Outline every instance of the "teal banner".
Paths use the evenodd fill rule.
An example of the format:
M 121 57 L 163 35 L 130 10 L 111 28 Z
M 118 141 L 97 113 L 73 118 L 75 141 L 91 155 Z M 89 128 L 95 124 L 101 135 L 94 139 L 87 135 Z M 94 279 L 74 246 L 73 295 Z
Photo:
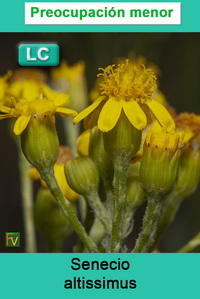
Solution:
M 148 1 L 127 1 L 125 2 L 134 5 L 134 3 L 157 3 L 170 4 L 181 3 L 180 16 L 171 9 L 158 9 L 157 15 L 155 11 L 152 16 L 163 18 L 171 18 L 171 23 L 169 26 L 169 22 L 162 22 L 152 26 L 149 22 L 151 15 L 151 9 L 146 9 L 142 10 L 142 15 L 137 15 L 139 22 L 142 23 L 139 19 L 142 17 L 147 21 L 140 25 L 134 24 L 135 20 L 134 10 L 133 12 L 130 8 L 130 15 L 132 18 L 133 26 L 131 23 L 131 19 L 126 23 L 127 17 L 123 11 L 123 9 L 119 10 L 115 6 L 110 8 L 109 3 L 112 1 L 81 1 L 83 0 L 75 1 L 59 1 L 59 3 L 70 3 L 74 2 L 85 3 L 83 4 L 92 2 L 97 4 L 104 3 L 105 5 L 102 10 L 97 7 L 97 11 L 95 12 L 83 9 L 80 17 L 82 23 L 73 21 L 71 25 L 69 20 L 67 25 L 52 21 L 52 24 L 42 26 L 40 21 L 37 25 L 30 25 L 32 19 L 30 20 L 27 15 L 30 11 L 31 18 L 37 17 L 34 15 L 42 12 L 37 10 L 37 6 L 41 3 L 58 3 L 55 1 L 48 0 L 38 1 L 11 0 L 2 3 L 0 13 L 0 31 L 3 32 L 200 32 L 199 11 L 200 4 L 198 0 L 166 1 Z M 45 5 L 46 11 L 41 14 L 49 20 L 53 17 L 59 19 L 63 13 L 64 14 L 63 18 L 68 19 L 70 15 L 71 10 L 67 9 L 60 10 L 55 7 L 56 10 L 48 9 L 48 5 Z M 34 3 L 34 9 L 31 11 L 25 10 L 25 2 L 28 6 L 29 3 Z M 99 21 L 106 15 L 107 21 L 105 24 L 99 25 Z M 89 26 L 86 21 L 86 15 L 93 22 Z M 121 1 L 113 1 L 116 3 L 121 4 L 122 8 L 125 3 Z M 112 20 L 109 21 L 109 13 Z M 175 20 L 173 25 L 172 17 Z M 118 19 L 122 22 L 119 24 Z M 74 11 L 72 10 L 72 15 Z
M 120 298 L 124 295 L 127 299 L 136 298 L 145 299 L 149 298 L 160 299 L 179 298 L 183 299 L 194 298 L 199 298 L 199 279 L 200 255 L 192 254 L 91 254 L 0 254 L 1 272 L 5 273 L 1 277 L 1 296 L 4 298 L 12 298 L 18 294 L 21 299 L 50 298 L 69 298 L 71 299 L 83 297 L 88 298 Z

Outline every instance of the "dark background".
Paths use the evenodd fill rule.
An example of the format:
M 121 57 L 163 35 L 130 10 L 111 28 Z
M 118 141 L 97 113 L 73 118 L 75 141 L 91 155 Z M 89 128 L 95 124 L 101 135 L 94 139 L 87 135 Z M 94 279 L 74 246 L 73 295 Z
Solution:
M 88 91 L 92 88 L 98 72 L 98 67 L 104 67 L 113 63 L 113 59 L 117 57 L 127 57 L 128 53 L 133 50 L 139 55 L 143 55 L 150 61 L 158 65 L 162 73 L 160 80 L 160 88 L 166 96 L 169 103 L 175 107 L 178 112 L 189 112 L 200 113 L 200 60 L 199 56 L 200 50 L 200 34 L 188 33 L 53 33 L 18 33 L 0 33 L 0 75 L 4 75 L 8 69 L 14 70 L 19 67 L 17 61 L 17 47 L 20 42 L 54 42 L 59 44 L 61 49 L 61 57 L 67 60 L 70 65 L 82 60 L 86 61 L 86 72 Z M 24 252 L 23 227 L 22 211 L 20 198 L 17 149 L 13 140 L 9 136 L 7 119 L 0 122 L 0 252 Z M 163 252 L 174 252 L 180 248 L 200 230 L 200 208 L 199 189 L 195 194 L 184 202 L 177 216 L 176 220 L 171 226 L 164 238 L 160 247 Z M 21 232 L 21 246 L 19 249 L 5 248 L 4 241 L 4 233 L 10 231 L 17 231 Z M 39 251 L 46 251 L 45 245 L 40 235 L 38 234 Z M 65 252 L 70 251 L 69 241 L 67 241 L 63 249 Z M 141 215 L 143 211 L 138 212 L 138 222 Z M 129 242 L 134 243 L 129 237 Z M 48 67 L 44 70 L 49 71 Z

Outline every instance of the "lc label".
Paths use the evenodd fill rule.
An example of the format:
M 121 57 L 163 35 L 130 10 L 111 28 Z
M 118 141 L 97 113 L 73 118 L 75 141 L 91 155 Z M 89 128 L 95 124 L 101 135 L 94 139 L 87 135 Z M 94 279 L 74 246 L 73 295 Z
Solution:
M 24 66 L 56 66 L 60 63 L 59 46 L 56 44 L 20 44 L 18 48 L 18 61 L 19 65 Z

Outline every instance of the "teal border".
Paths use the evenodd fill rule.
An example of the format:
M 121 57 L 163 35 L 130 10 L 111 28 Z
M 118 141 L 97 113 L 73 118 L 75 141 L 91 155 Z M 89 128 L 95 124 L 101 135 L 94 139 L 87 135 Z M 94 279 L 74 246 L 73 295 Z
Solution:
M 151 298 L 156 299 L 177 299 L 200 298 L 199 282 L 200 254 L 101 254 L 9 254 L 0 254 L 1 274 L 1 294 L 2 298 L 18 298 L 22 299 L 43 298 L 60 298 L 58 299 L 67 298 L 73 299 L 82 298 L 93 299 L 122 298 L 131 299 L 136 298 L 143 299 L 147 299 Z M 68 279 L 73 279 L 73 277 L 85 277 L 85 279 L 102 279 L 102 277 L 109 279 L 136 280 L 137 287 L 134 289 L 76 289 L 68 290 L 64 288 L 64 281 Z M 119 271 L 115 270 L 81 270 L 75 271 L 71 269 L 71 259 L 77 257 L 82 261 L 90 261 L 94 260 L 101 261 L 105 260 L 107 261 L 116 260 L 119 258 L 123 261 L 129 261 L 131 265 L 129 270 L 123 270 Z
M 61 0 L 57 1 L 47 0 L 36 1 L 26 0 L 10 0 L 8 1 L 4 1 L 0 6 L 0 32 L 200 32 L 200 22 L 199 18 L 200 4 L 200 0 L 185 0 L 179 1 L 175 0 L 169 1 L 161 1 L 157 0 L 151 1 L 148 0 L 144 1 L 139 0 L 137 1 L 132 1 L 128 0 L 124 1 L 95 1 L 98 2 L 122 2 L 120 3 L 127 2 L 182 2 L 182 25 L 24 25 L 24 3 L 27 2 L 95 2 L 91 0 L 84 1 L 82 0 L 76 1 L 66 1 Z

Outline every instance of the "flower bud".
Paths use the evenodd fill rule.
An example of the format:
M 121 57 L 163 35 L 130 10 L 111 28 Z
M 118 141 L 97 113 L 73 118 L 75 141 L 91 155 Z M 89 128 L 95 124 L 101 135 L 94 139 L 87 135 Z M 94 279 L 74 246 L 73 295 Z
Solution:
M 177 184 L 177 185 L 174 191 L 183 194 L 184 198 L 194 193 L 198 185 L 200 177 L 200 150 L 195 150 L 190 147 L 183 150 L 181 155 L 180 164 L 180 171 L 179 178 Z
M 136 129 L 129 121 L 123 112 L 122 112 L 120 117 L 115 127 L 111 130 L 107 132 L 103 133 L 105 151 L 106 150 L 112 158 L 118 157 L 119 156 L 124 157 L 128 159 L 131 159 L 139 149 L 141 142 L 141 134 L 142 134 L 141 130 Z
M 103 177 L 112 178 L 114 170 L 113 169 L 113 165 L 109 155 L 108 154 L 105 150 L 103 140 L 103 133 L 99 130 L 97 126 L 91 130 L 90 142 L 89 149 L 89 154 L 97 166 L 97 169 L 98 167 L 100 173 Z
M 154 131 L 150 128 L 147 134 L 146 139 L 144 143 L 143 154 L 140 171 L 140 178 L 142 185 L 148 196 L 153 197 L 159 199 L 171 192 L 174 186 L 177 181 L 179 168 L 180 155 L 181 151 L 180 150 L 183 146 L 183 134 L 175 132 L 175 131 L 168 133 L 163 129 L 161 132 Z
M 47 242 L 49 249 L 49 251 L 54 252 L 60 251 L 62 244 L 66 237 L 72 233 L 72 228 L 60 208 L 56 201 L 52 196 L 50 192 L 46 189 L 41 188 L 38 193 L 35 204 L 35 219 L 36 225 L 40 231 Z
M 90 194 L 94 191 L 98 189 L 99 181 L 99 175 L 98 170 L 92 159 L 88 157 L 83 156 L 81 157 L 77 157 L 76 159 L 68 161 L 65 166 L 65 172 L 66 178 L 70 187 L 76 192 L 80 194 L 85 196 Z
M 135 210 L 144 203 L 146 196 L 144 191 L 142 187 L 141 186 L 139 179 L 137 176 L 129 176 L 127 180 L 127 190 L 126 205 L 130 206 Z
M 40 171 L 46 171 L 52 168 L 56 162 L 59 150 L 59 143 L 57 134 L 55 126 L 55 120 L 54 116 L 47 116 L 41 120 L 38 118 L 32 119 L 27 127 L 23 132 L 21 136 L 21 143 L 23 152 L 29 162 Z

